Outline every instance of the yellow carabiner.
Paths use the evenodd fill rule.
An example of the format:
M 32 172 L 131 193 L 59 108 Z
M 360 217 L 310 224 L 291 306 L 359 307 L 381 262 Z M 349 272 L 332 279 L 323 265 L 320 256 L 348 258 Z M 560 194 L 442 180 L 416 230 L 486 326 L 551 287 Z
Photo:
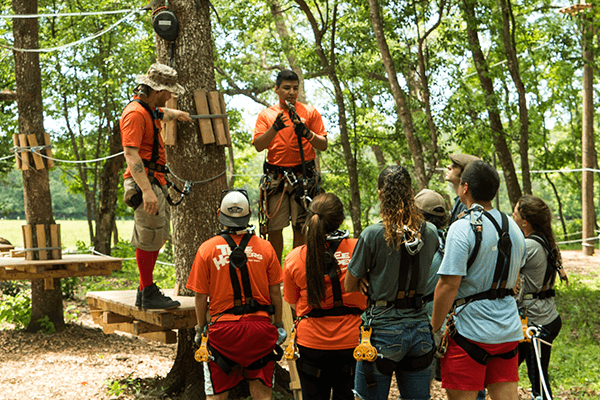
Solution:
M 290 339 L 288 346 L 285 348 L 284 356 L 287 360 L 294 361 L 298 359 L 300 355 L 299 355 L 297 346 L 295 342 L 296 335 L 296 331 L 295 327 L 291 330 Z
M 368 330 L 364 330 L 364 326 L 361 326 L 361 341 L 359 345 L 355 348 L 353 353 L 354 357 L 357 361 L 367 361 L 372 362 L 376 360 L 377 356 L 377 350 L 370 342 L 370 338 L 372 333 L 372 329 L 368 326 Z
M 523 339 L 520 340 L 521 343 L 526 342 L 531 342 L 531 339 L 527 336 L 526 332 L 528 328 L 528 320 L 527 316 L 520 316 L 521 322 L 522 323 Z
M 198 362 L 207 362 L 215 360 L 210 351 L 207 347 L 208 337 L 208 332 L 205 332 L 204 334 L 203 332 L 201 344 L 199 348 L 195 353 L 195 360 Z

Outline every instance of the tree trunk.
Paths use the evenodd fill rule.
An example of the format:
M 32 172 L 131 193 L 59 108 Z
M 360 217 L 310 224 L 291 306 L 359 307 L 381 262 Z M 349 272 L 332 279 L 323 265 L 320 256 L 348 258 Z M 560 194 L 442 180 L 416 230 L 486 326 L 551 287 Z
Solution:
M 115 229 L 116 208 L 118 193 L 118 187 L 124 162 L 124 155 L 107 159 L 102 168 L 99 181 L 99 190 L 98 211 L 96 215 L 96 232 L 95 239 L 93 243 L 95 249 L 101 253 L 108 255 L 111 253 L 111 238 L 112 234 Z M 115 154 L 123 151 L 119 125 L 115 124 L 109 138 L 109 154 Z
M 420 142 L 416 136 L 412 118 L 411 111 L 407 102 L 406 95 L 398 82 L 396 69 L 384 33 L 379 4 L 378 0 L 369 0 L 370 13 L 370 17 L 376 39 L 382 58 L 386 70 L 387 76 L 396 105 L 398 113 L 408 145 L 412 155 L 414 166 L 413 174 L 420 190 L 428 186 L 428 181 L 424 163 L 422 147 Z
M 35 135 L 38 143 L 44 143 L 43 109 L 41 87 L 41 73 L 38 53 L 14 51 L 17 97 L 19 134 Z M 27 223 L 49 225 L 54 224 L 48 172 L 47 168 L 36 170 L 32 168 L 23 171 L 24 206 Z M 42 327 L 41 320 L 47 316 L 57 331 L 63 330 L 65 326 L 64 321 L 60 279 L 54 279 L 54 289 L 45 291 L 44 280 L 32 280 L 32 301 L 31 320 L 27 330 L 31 332 L 37 332 Z M 16 48 L 38 49 L 38 27 L 36 18 L 28 19 L 13 19 L 13 26 L 14 43 Z M 37 14 L 37 0 L 12 0 L 12 6 L 15 14 Z
M 350 212 L 353 225 L 353 233 L 354 237 L 358 237 L 362 231 L 361 212 L 361 204 L 357 165 L 357 160 L 353 157 L 351 144 L 349 139 L 344 98 L 342 89 L 336 72 L 335 41 L 335 28 L 337 21 L 337 6 L 334 7 L 333 14 L 330 21 L 332 32 L 331 46 L 329 55 L 326 55 L 322 41 L 326 28 L 320 29 L 316 20 L 312 12 L 307 4 L 304 0 L 295 0 L 309 20 L 315 39 L 315 48 L 323 68 L 327 73 L 329 79 L 334 87 L 335 98 L 338 109 L 340 135 L 340 139 L 344 153 L 346 165 L 348 169 L 348 173 L 351 196 L 350 205 Z M 327 19 L 331 18 L 328 14 Z
M 462 2 L 466 25 L 467 33 L 469 45 L 477 71 L 481 85 L 485 95 L 485 100 L 489 116 L 494 145 L 505 177 L 508 196 L 513 209 L 522 195 L 521 189 L 516 174 L 510 150 L 506 142 L 505 135 L 498 107 L 496 95 L 494 91 L 493 83 L 490 77 L 488 66 L 480 45 L 478 34 L 477 20 L 475 14 L 475 4 L 470 0 L 465 0 Z
M 515 26 L 515 22 L 510 0 L 500 0 L 502 12 L 503 30 L 503 39 L 508 68 L 518 93 L 520 128 L 520 132 L 519 149 L 521 161 L 522 180 L 523 190 L 524 194 L 532 194 L 532 188 L 529 163 L 528 159 L 529 139 L 529 127 L 528 110 L 526 94 L 526 90 L 521 78 L 514 35 Z

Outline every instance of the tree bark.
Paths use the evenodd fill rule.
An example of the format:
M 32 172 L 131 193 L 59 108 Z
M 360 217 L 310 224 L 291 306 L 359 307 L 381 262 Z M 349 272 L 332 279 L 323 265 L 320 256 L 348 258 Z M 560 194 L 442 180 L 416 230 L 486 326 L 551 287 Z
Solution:
M 370 13 L 370 17 L 376 40 L 380 51 L 387 75 L 387 76 L 396 105 L 398 113 L 408 145 L 412 155 L 414 166 L 414 177 L 420 190 L 428 186 L 428 181 L 424 163 L 422 146 L 419 140 L 416 136 L 410 108 L 405 94 L 398 81 L 396 69 L 385 37 L 379 4 L 378 0 L 369 0 Z
M 309 20 L 315 39 L 315 49 L 320 60 L 321 64 L 334 88 L 335 98 L 338 110 L 340 137 L 348 173 L 351 196 L 349 207 L 353 226 L 353 233 L 354 237 L 358 237 L 362 231 L 361 212 L 361 204 L 357 165 L 357 160 L 353 157 L 351 144 L 349 139 L 346 114 L 346 108 L 342 88 L 336 72 L 335 33 L 335 29 L 337 21 L 337 4 L 333 10 L 333 15 L 329 21 L 330 16 L 327 14 L 328 23 L 323 22 L 321 29 L 318 23 L 310 8 L 304 0 L 295 0 Z M 323 38 L 324 34 L 327 29 L 328 24 L 331 24 L 331 40 L 328 56 L 324 49 Z M 322 17 L 321 9 L 318 14 Z M 317 7 L 319 3 L 314 3 Z
M 15 75 L 17 90 L 18 122 L 20 134 L 35 135 L 38 143 L 44 143 L 43 109 L 41 87 L 41 72 L 38 53 L 14 51 L 15 67 Z M 47 167 L 38 171 L 33 168 L 23 171 L 24 206 L 26 219 L 28 224 L 40 224 L 49 225 L 54 224 L 47 161 L 43 160 Z M 31 321 L 26 331 L 35 332 L 42 328 L 41 319 L 47 317 L 57 331 L 63 330 L 65 326 L 64 319 L 60 279 L 54 279 L 54 289 L 45 291 L 44 280 L 32 280 L 32 300 Z M 13 31 L 15 48 L 38 49 L 38 27 L 36 18 L 13 19 Z M 37 14 L 37 0 L 12 0 L 12 6 L 15 14 Z
M 523 192 L 526 194 L 532 194 L 532 187 L 529 162 L 528 158 L 529 140 L 529 127 L 528 110 L 525 86 L 521 78 L 514 35 L 515 26 L 515 22 L 510 0 L 500 0 L 500 4 L 502 12 L 503 31 L 503 40 L 505 52 L 507 59 L 507 65 L 514 84 L 517 88 L 519 109 L 520 131 L 519 149 L 521 162 Z
M 12 102 L 17 100 L 17 94 L 16 92 L 8 91 L 0 91 L 0 101 Z
M 466 26 L 469 45 L 480 82 L 485 95 L 485 100 L 488 111 L 493 140 L 494 145 L 505 177 L 508 195 L 512 209 L 514 207 L 522 195 L 521 189 L 516 174 L 511 153 L 506 141 L 496 97 L 493 86 L 493 82 L 490 76 L 489 69 L 479 41 L 477 24 L 478 24 L 475 13 L 475 4 L 470 0 L 463 0 L 462 5 L 466 22 Z
M 99 181 L 99 190 L 98 211 L 96 214 L 96 233 L 93 244 L 95 249 L 103 254 L 110 255 L 112 234 L 116 228 L 115 217 L 116 219 L 116 208 L 118 193 L 118 186 L 121 179 L 120 171 L 122 170 L 124 162 L 124 155 L 107 159 L 102 168 Z M 119 125 L 115 124 L 109 138 L 109 154 L 115 154 L 123 151 Z

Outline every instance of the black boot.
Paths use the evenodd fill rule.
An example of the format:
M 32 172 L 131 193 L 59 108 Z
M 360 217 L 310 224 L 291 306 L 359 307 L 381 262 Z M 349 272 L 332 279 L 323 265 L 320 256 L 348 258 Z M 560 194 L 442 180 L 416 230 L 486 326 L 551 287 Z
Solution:
M 169 297 L 164 295 L 156 285 L 157 284 L 153 284 L 145 288 L 142 292 L 142 309 L 169 309 L 176 308 L 180 306 L 180 302 L 173 300 Z
M 142 307 L 142 295 L 143 291 L 138 287 L 136 294 L 135 308 L 136 307 Z

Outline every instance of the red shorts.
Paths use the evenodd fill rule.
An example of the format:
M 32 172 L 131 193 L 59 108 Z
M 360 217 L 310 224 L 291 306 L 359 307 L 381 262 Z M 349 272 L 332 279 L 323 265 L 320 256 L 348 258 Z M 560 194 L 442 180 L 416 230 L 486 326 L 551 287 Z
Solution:
M 489 384 L 504 382 L 519 382 L 518 367 L 518 354 L 511 358 L 506 360 L 499 357 L 490 358 L 487 365 L 481 365 L 474 360 L 452 339 L 450 339 L 447 351 L 444 357 L 440 359 L 441 365 L 442 387 L 446 389 L 466 391 L 478 391 L 482 390 Z M 500 354 L 513 350 L 518 344 L 518 342 L 511 342 L 496 344 L 486 344 L 473 341 L 466 339 L 476 344 L 491 354 Z
M 227 374 L 213 361 L 204 364 L 205 389 L 206 395 L 215 395 L 231 390 L 243 380 L 252 380 L 259 379 L 268 387 L 273 387 L 274 371 L 274 360 L 269 361 L 263 368 L 250 370 L 245 368 L 273 351 L 278 335 L 277 329 L 271 323 L 270 318 L 257 316 L 244 316 L 239 321 L 223 322 L 218 322 L 209 327 L 209 345 L 223 355 L 238 364 Z

